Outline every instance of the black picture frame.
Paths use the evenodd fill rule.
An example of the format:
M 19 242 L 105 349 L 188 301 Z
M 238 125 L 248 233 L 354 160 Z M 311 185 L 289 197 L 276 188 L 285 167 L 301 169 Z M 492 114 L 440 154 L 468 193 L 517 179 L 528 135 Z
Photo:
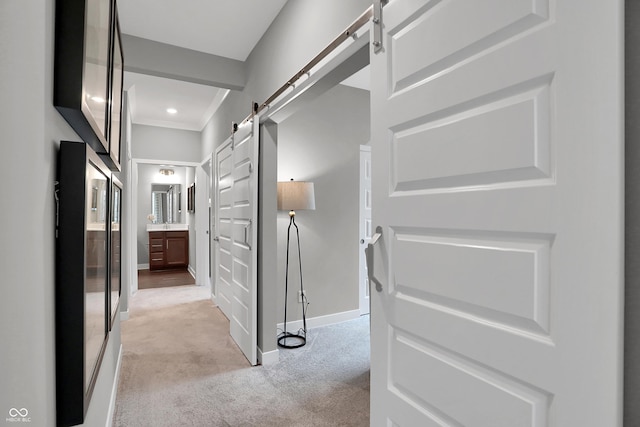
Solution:
M 109 283 L 108 296 L 109 330 L 113 327 L 118 312 L 121 293 L 122 271 L 121 243 L 122 217 L 122 203 L 123 185 L 116 176 L 112 174 L 111 182 L 110 201 L 110 210 L 109 265 Z
M 187 198 L 187 211 L 190 212 L 195 212 L 195 182 L 188 187 Z
M 56 276 L 55 295 L 56 315 L 56 410 L 58 426 L 71 426 L 83 423 L 91 398 L 109 336 L 108 296 L 109 258 L 109 213 L 111 172 L 91 147 L 83 143 L 63 141 L 60 146 L 58 162 L 58 185 L 57 190 L 58 210 L 56 234 Z
M 124 78 L 124 59 L 119 20 L 117 10 L 117 6 L 114 1 L 112 9 L 112 23 L 113 27 L 110 52 L 110 58 L 109 62 L 111 75 L 109 81 L 109 114 L 108 127 L 109 131 L 108 136 L 109 148 L 108 159 L 104 159 L 106 164 L 115 166 L 111 169 L 120 171 L 121 156 L 122 128 L 121 130 Z M 108 155 L 104 154 L 100 157 L 105 157 Z
M 89 144 L 96 153 L 103 156 L 103 160 L 111 170 L 120 171 L 119 161 L 113 161 L 109 138 L 112 114 L 117 113 L 118 108 L 113 112 L 112 102 L 117 102 L 117 95 L 114 100 L 112 84 L 115 39 L 114 34 L 118 27 L 115 0 L 56 0 L 54 76 L 53 104 L 85 143 Z M 114 143 L 114 157 L 119 158 L 119 148 Z

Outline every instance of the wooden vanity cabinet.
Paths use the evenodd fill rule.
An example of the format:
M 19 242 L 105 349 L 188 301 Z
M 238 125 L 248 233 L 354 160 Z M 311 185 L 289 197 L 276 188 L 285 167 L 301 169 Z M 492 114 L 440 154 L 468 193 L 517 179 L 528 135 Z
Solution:
M 149 262 L 150 270 L 175 269 L 182 268 L 186 269 L 188 267 L 189 257 L 188 250 L 189 246 L 188 241 L 188 231 L 149 231 Z

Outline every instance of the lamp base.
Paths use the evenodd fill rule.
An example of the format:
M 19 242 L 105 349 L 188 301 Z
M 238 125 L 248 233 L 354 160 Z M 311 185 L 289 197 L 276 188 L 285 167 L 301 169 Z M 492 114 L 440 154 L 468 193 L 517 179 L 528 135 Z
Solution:
M 306 344 L 306 332 L 303 336 L 300 332 L 296 334 L 288 332 L 284 332 L 277 340 L 278 347 L 288 348 L 290 349 L 302 347 Z M 286 342 L 289 340 L 291 342 Z

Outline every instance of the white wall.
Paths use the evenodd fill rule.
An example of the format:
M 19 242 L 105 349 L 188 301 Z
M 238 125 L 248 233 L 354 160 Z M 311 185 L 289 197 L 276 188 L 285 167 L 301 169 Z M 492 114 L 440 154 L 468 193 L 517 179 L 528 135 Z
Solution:
M 338 85 L 319 98 L 311 105 L 301 110 L 280 124 L 278 130 L 278 181 L 286 181 L 292 178 L 298 181 L 314 181 L 316 201 L 316 211 L 296 211 L 296 223 L 300 229 L 304 287 L 309 302 L 307 318 L 359 309 L 358 265 L 359 235 L 359 159 L 360 145 L 368 143 L 370 136 L 370 118 L 369 91 Z M 278 322 L 283 320 L 286 249 L 286 236 L 289 219 L 287 212 L 278 212 Z M 295 234 L 292 234 L 289 280 L 288 321 L 301 319 L 301 306 L 297 301 L 299 286 Z
M 80 140 L 54 108 L 52 102 L 54 34 L 54 0 L 34 0 L 27 3 L 20 0 L 3 0 L 0 4 L 0 89 L 3 101 L 0 105 L 0 127 L 2 134 L 0 157 L 4 159 L 0 174 L 3 184 L 0 194 L 4 206 L 13 206 L 12 211 L 0 209 L 0 239 L 5 247 L 0 258 L 1 285 L 3 292 L 0 302 L 0 415 L 4 419 L 12 407 L 28 409 L 32 426 L 55 426 L 55 314 L 54 297 L 55 275 L 55 219 L 54 188 L 59 140 Z M 109 339 L 104 362 L 94 392 L 95 396 L 110 396 L 115 376 L 114 356 L 120 349 L 119 325 L 118 321 Z M 95 398 L 90 402 L 88 425 L 106 425 L 110 399 Z
M 190 162 L 200 162 L 201 158 L 201 132 L 135 124 L 132 127 L 132 154 L 134 158 L 141 159 L 154 159 Z

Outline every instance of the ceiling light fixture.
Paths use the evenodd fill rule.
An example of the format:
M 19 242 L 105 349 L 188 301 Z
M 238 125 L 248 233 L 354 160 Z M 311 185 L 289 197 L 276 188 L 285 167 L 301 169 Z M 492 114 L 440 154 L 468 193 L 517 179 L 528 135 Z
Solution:
M 172 169 L 160 169 L 159 172 L 161 174 L 167 176 L 173 175 L 174 174 L 174 170 Z
M 173 108 L 167 108 L 167 113 L 171 114 L 175 114 L 177 113 L 177 109 Z

